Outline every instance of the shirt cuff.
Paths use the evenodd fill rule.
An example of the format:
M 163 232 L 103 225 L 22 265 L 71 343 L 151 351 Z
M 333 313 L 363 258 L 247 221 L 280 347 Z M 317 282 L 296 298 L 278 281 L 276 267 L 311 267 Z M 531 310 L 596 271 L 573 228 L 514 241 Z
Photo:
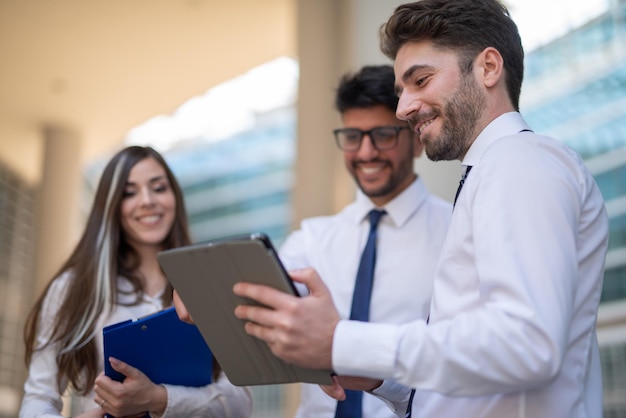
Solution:
M 332 360 L 333 370 L 340 375 L 366 377 L 380 379 L 386 379 L 392 377 L 395 365 L 396 341 L 399 335 L 398 325 L 345 320 L 340 320 L 335 330 L 332 349 Z M 353 354 L 358 350 L 358 355 Z
M 170 409 L 170 405 L 172 404 L 171 399 L 171 391 L 170 393 L 171 385 L 161 384 L 161 386 L 165 388 L 167 396 L 167 401 L 166 406 L 162 414 L 159 414 L 152 412 L 148 415 L 152 418 L 160 418 L 167 417 L 168 414 Z

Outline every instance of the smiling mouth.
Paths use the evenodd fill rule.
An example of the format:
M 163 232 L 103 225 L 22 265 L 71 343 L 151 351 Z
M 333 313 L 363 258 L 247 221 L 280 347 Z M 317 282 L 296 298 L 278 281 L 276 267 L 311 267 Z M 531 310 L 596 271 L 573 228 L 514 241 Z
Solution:
M 384 168 L 381 166 L 377 166 L 373 167 L 369 166 L 368 167 L 364 166 L 359 166 L 360 171 L 364 173 L 366 175 L 372 175 L 377 173 L 381 171 Z
M 161 215 L 149 215 L 147 216 L 143 216 L 138 218 L 138 221 L 143 224 L 154 224 L 158 222 L 161 218 Z
M 416 131 L 417 133 L 421 135 L 424 130 L 427 127 L 431 124 L 432 124 L 435 118 L 434 118 L 424 122 L 417 126 Z

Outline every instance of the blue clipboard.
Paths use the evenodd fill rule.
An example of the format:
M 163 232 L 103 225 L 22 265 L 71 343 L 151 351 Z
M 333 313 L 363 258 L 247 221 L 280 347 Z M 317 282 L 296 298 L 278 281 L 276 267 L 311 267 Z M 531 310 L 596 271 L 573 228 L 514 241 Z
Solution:
M 151 315 L 135 320 L 129 320 L 108 326 L 103 329 L 104 356 L 104 366 L 105 374 L 114 380 L 122 382 L 125 377 L 111 367 L 108 357 L 114 357 L 140 370 L 155 383 L 200 387 L 212 382 L 213 354 L 195 325 L 187 324 L 179 319 L 173 306 Z

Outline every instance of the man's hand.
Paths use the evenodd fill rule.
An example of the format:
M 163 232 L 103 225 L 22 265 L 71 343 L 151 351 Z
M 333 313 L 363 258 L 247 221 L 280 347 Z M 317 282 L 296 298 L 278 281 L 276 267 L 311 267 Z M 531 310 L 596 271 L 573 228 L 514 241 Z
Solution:
M 292 279 L 305 285 L 310 289 L 310 295 L 303 297 L 293 296 L 266 286 L 247 283 L 237 283 L 233 290 L 236 295 L 254 300 L 264 306 L 238 305 L 235 310 L 236 317 L 249 321 L 245 326 L 247 333 L 265 341 L 275 355 L 289 363 L 292 363 L 301 367 L 317 369 L 332 369 L 332 346 L 334 330 L 340 318 L 327 288 L 314 270 L 309 268 L 289 272 Z

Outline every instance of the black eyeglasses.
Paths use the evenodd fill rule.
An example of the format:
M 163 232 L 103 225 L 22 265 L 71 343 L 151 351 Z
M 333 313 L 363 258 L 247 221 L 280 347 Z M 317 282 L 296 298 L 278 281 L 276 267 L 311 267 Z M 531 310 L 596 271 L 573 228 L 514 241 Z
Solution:
M 374 147 L 378 150 L 385 150 L 393 148 L 397 145 L 399 134 L 402 130 L 409 129 L 408 125 L 404 127 L 394 126 L 381 126 L 365 131 L 355 128 L 343 128 L 333 130 L 337 146 L 342 150 L 347 151 L 355 151 L 359 149 L 364 136 L 368 134 Z

